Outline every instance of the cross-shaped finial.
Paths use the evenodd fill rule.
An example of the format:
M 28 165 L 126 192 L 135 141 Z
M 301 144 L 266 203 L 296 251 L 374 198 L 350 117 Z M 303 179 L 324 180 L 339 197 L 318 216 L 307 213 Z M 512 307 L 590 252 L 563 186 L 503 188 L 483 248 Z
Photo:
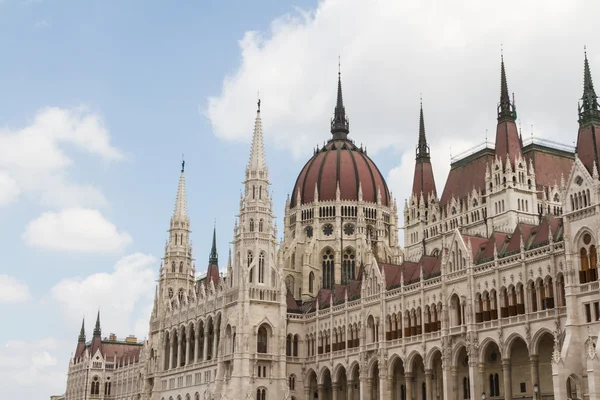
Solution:
M 182 163 L 181 170 L 182 174 L 184 172 L 185 164 L 184 156 L 182 153 Z
M 258 96 L 257 107 L 258 107 L 257 111 L 260 112 L 260 110 L 261 102 L 260 97 L 258 92 Z
M 340 77 L 341 73 L 341 57 L 342 56 L 338 55 L 338 74 Z

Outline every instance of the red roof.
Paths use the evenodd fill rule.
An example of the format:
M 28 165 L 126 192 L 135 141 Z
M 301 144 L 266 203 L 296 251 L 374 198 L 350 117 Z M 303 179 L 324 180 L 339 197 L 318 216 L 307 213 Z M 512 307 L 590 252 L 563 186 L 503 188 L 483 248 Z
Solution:
M 304 166 L 297 179 L 291 197 L 290 207 L 295 207 L 298 194 L 300 194 L 302 204 L 314 202 L 315 183 L 318 188 L 319 201 L 330 201 L 336 199 L 337 186 L 339 182 L 341 200 L 358 200 L 359 185 L 362 186 L 363 201 L 377 203 L 377 192 L 380 191 L 382 204 L 388 206 L 391 202 L 387 185 L 382 175 L 376 166 L 363 150 L 358 148 L 350 140 L 331 140 L 314 155 Z
M 436 189 L 435 184 L 432 166 L 429 160 L 421 160 L 416 162 L 415 166 L 415 170 L 414 174 L 412 194 L 418 196 L 422 193 L 426 199 L 428 195 L 433 192 L 433 193 L 437 198 L 437 193 Z
M 590 124 L 579 129 L 577 141 L 577 152 L 578 156 L 591 175 L 593 172 L 593 168 L 594 162 L 599 163 L 600 145 L 600 125 L 596 124 Z M 596 167 L 600 168 L 600 166 Z
M 494 155 L 490 149 L 485 149 L 475 154 L 471 159 L 454 163 L 451 167 L 440 201 L 440 205 L 445 205 L 450 201 L 452 197 L 463 198 L 468 196 L 473 189 L 485 191 L 485 170 L 488 163 L 491 165 L 494 160 Z
M 495 145 L 495 152 L 502 160 L 506 159 L 507 154 L 509 154 L 512 161 L 519 154 L 521 154 L 521 143 L 515 122 L 512 120 L 505 120 L 498 123 L 497 127 Z

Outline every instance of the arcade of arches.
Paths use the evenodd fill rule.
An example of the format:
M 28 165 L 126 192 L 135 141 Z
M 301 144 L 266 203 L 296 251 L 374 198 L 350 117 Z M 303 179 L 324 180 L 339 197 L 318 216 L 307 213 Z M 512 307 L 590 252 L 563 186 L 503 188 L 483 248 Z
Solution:
M 478 400 L 484 392 L 488 399 L 534 399 L 533 386 L 537 383 L 539 390 L 537 398 L 547 400 L 554 398 L 553 391 L 551 360 L 554 342 L 553 335 L 543 328 L 532 336 L 529 352 L 525 339 L 515 333 L 507 339 L 502 353 L 498 343 L 490 338 L 483 341 L 480 346 L 473 346 L 471 358 L 466 343 L 459 341 L 444 356 L 442 350 L 436 347 L 429 349 L 425 356 L 414 351 L 403 359 L 393 351 L 389 350 L 390 357 L 385 362 L 377 358 L 377 351 L 372 351 L 363 367 L 357 362 L 350 363 L 348 369 L 340 363 L 331 369 L 326 365 L 319 371 L 309 369 L 304 382 L 304 399 L 316 400 Z M 579 377 L 574 377 L 565 382 L 568 393 L 579 393 Z

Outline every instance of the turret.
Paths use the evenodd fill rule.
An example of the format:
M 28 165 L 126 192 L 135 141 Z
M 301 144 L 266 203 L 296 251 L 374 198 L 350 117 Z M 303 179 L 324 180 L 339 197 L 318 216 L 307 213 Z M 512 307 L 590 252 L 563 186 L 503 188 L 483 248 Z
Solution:
M 508 154 L 512 160 L 521 152 L 521 141 L 519 137 L 515 121 L 517 117 L 516 109 L 514 105 L 514 100 L 512 103 L 509 95 L 506 75 L 504 62 L 502 55 L 501 62 L 501 84 L 500 101 L 497 108 L 498 114 L 498 122 L 496 134 L 495 149 L 496 155 L 501 159 L 505 159 Z
M 600 146 L 600 108 L 593 84 L 587 53 L 585 51 L 584 56 L 584 85 L 582 99 L 578 107 L 579 121 L 579 128 L 576 153 L 589 172 L 593 175 L 593 168 L 594 164 L 600 164 L 599 156 Z
M 422 196 L 422 194 L 432 194 L 437 197 L 437 195 L 430 157 L 430 149 L 426 140 L 424 119 L 422 102 L 421 104 L 420 111 L 418 144 L 416 148 L 416 160 L 412 193 L 413 196 Z M 428 199 L 422 199 L 427 202 Z M 419 203 L 420 198 L 416 203 Z

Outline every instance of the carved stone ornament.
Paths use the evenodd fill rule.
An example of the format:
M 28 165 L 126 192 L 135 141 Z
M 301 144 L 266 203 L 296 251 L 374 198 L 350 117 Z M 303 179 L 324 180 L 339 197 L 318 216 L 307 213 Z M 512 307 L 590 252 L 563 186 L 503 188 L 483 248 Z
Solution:
M 527 348 L 530 349 L 532 337 L 531 336 L 531 329 L 529 325 L 526 325 L 525 328 L 525 334 L 526 338 Z
M 598 357 L 596 351 L 595 345 L 593 339 L 589 336 L 585 344 L 586 354 L 586 358 L 592 360 L 597 359 Z

